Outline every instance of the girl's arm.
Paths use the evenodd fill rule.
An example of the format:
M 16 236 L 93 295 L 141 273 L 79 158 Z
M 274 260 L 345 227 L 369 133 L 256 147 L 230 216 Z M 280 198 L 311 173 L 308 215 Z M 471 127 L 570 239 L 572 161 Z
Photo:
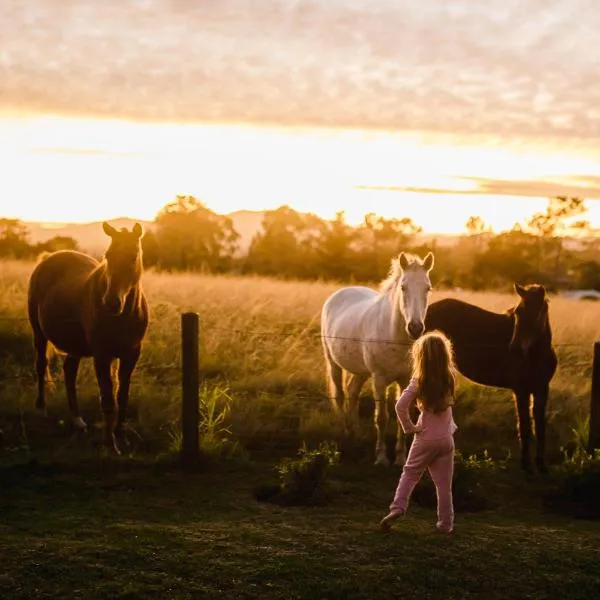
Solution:
M 418 388 L 417 380 L 411 379 L 410 383 L 403 391 L 395 406 L 396 413 L 399 421 L 405 434 L 413 433 L 417 433 L 421 431 L 420 427 L 413 423 L 410 417 L 409 410 L 412 402 L 416 400 Z

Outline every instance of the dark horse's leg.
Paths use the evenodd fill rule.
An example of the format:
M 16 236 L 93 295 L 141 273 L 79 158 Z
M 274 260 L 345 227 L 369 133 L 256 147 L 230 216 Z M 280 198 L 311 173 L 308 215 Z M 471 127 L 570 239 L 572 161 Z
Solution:
M 112 358 L 105 356 L 94 356 L 94 365 L 100 391 L 101 403 L 104 419 L 104 444 L 109 450 L 113 450 L 116 454 L 120 454 L 120 450 L 117 446 L 114 434 L 114 429 L 116 421 L 115 406 L 115 402 L 113 390 L 113 382 L 111 372 L 111 368 Z
M 45 377 L 48 365 L 47 352 L 48 341 L 40 330 L 36 327 L 34 327 L 35 368 L 37 377 L 37 385 L 38 389 L 36 403 L 36 409 L 43 412 L 46 412 L 45 389 Z
M 521 450 L 521 468 L 528 472 L 531 472 L 531 462 L 529 449 L 532 435 L 530 409 L 530 392 L 524 389 L 515 390 L 516 404 Z
M 141 347 L 133 348 L 128 354 L 121 357 L 119 361 L 119 367 L 118 376 L 119 384 L 117 396 L 118 408 L 118 415 L 115 430 L 115 434 L 119 442 L 127 443 L 124 432 L 124 425 L 126 420 L 129 396 L 130 384 L 131 376 L 133 372 L 140 355 Z
M 545 462 L 546 419 L 546 412 L 549 393 L 549 384 L 545 383 L 536 388 L 533 395 L 534 399 L 533 409 L 535 422 L 536 444 L 536 464 L 540 473 L 547 473 L 547 468 Z
M 73 425 L 79 430 L 86 430 L 87 426 L 85 422 L 79 414 L 76 391 L 76 382 L 78 370 L 81 358 L 79 357 L 67 354 L 64 359 L 63 364 L 63 371 L 64 375 L 66 392 Z

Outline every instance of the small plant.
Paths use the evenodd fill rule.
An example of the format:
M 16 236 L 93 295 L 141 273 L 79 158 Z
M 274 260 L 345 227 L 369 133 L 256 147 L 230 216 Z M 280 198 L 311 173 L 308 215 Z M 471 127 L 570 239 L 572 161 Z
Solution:
M 561 514 L 583 519 L 596 520 L 600 519 L 600 451 L 596 450 L 594 454 L 581 453 L 565 462 L 559 472 L 559 480 L 557 488 L 544 496 L 544 505 L 547 510 Z
M 321 442 L 317 449 L 309 450 L 304 442 L 298 453 L 298 459 L 284 458 L 277 464 L 275 468 L 279 476 L 279 484 L 275 486 L 269 486 L 256 492 L 257 499 L 268 500 L 281 504 L 295 505 L 300 504 L 308 505 L 323 504 L 327 501 L 327 478 L 330 467 L 339 463 L 340 453 L 335 442 Z
M 229 387 L 220 385 L 210 386 L 204 384 L 200 390 L 199 401 L 199 443 L 201 451 L 206 455 L 219 456 L 236 454 L 239 450 L 238 444 L 231 440 L 231 432 L 227 425 L 227 420 L 230 414 L 233 400 L 229 393 Z M 173 428 L 169 433 L 169 451 L 175 453 L 181 452 L 183 437 L 180 428 Z
M 576 420 L 575 426 L 570 429 L 573 435 L 572 440 L 568 443 L 566 447 L 561 447 L 563 458 L 563 467 L 570 471 L 581 469 L 595 459 L 587 450 L 587 441 L 589 437 L 589 425 L 590 421 L 589 416 L 585 418 L 580 418 Z
M 580 518 L 593 520 L 600 519 L 600 450 L 596 450 L 592 453 L 587 452 L 587 442 L 589 434 L 589 417 L 576 421 L 575 427 L 571 429 L 573 436 L 567 447 L 561 448 L 564 459 L 558 470 L 558 483 L 557 488 L 544 495 L 544 505 L 547 510 L 558 513 Z

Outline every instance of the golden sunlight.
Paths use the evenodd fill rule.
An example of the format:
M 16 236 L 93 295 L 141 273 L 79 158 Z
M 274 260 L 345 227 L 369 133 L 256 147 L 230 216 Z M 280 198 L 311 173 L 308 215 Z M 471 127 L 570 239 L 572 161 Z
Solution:
M 410 217 L 427 232 L 454 233 L 462 231 L 469 216 L 478 215 L 497 232 L 511 227 L 545 206 L 548 198 L 543 184 L 554 181 L 558 185 L 568 185 L 573 174 L 600 176 L 600 165 L 583 154 L 568 156 L 549 148 L 530 151 L 436 141 L 418 135 L 339 130 L 234 126 L 144 124 L 121 121 L 38 117 L 0 119 L 0 153 L 4 167 L 0 182 L 1 214 L 29 221 L 62 222 L 82 222 L 126 216 L 149 220 L 177 194 L 193 194 L 217 212 L 270 209 L 284 204 L 328 218 L 343 209 L 350 223 L 360 222 L 367 211 L 390 217 Z M 522 195 L 514 192 L 514 183 L 527 186 Z

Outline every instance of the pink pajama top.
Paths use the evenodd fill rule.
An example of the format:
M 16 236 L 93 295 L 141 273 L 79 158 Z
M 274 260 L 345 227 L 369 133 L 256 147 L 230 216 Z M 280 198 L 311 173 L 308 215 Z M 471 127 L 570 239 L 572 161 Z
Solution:
M 457 429 L 453 416 L 452 406 L 448 406 L 443 412 L 435 413 L 425 410 L 421 412 L 415 425 L 410 418 L 409 410 L 411 405 L 417 398 L 418 384 L 416 379 L 411 379 L 410 383 L 403 391 L 396 403 L 395 408 L 398 419 L 405 434 L 410 433 L 415 433 L 415 428 L 421 428 L 423 429 L 415 434 L 422 440 L 437 440 L 454 434 Z

